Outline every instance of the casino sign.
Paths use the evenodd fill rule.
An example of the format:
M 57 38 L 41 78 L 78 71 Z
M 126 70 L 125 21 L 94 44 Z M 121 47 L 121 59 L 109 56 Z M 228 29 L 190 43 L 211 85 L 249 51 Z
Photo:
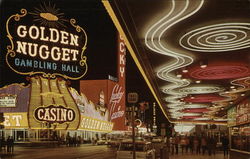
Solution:
M 41 122 L 46 122 L 57 123 L 72 122 L 75 118 L 76 115 L 73 109 L 62 107 L 64 106 L 59 106 L 49 105 L 51 106 L 43 107 L 39 107 L 35 109 L 34 114 L 35 119 L 36 119 Z
M 86 49 L 87 41 L 87 35 L 84 29 L 76 24 L 76 19 L 66 19 L 62 13 L 59 13 L 59 10 L 49 6 L 45 6 L 41 5 L 40 8 L 35 8 L 32 12 L 22 8 L 20 14 L 15 14 L 9 17 L 6 23 L 6 28 L 7 36 L 11 44 L 7 46 L 6 61 L 9 67 L 16 73 L 24 75 L 29 75 L 40 74 L 46 77 L 54 78 L 60 76 L 69 79 L 76 80 L 81 78 L 87 73 L 87 58 L 84 54 Z

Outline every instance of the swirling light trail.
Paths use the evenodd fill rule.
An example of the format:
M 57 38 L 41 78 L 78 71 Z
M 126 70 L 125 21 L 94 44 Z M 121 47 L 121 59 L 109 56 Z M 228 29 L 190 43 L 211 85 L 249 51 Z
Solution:
M 241 49 L 250 48 L 250 23 L 221 23 L 223 24 L 218 24 L 202 27 L 191 31 L 185 34 L 180 38 L 179 43 L 182 47 L 188 50 L 202 52 L 221 52 L 237 50 Z
M 161 79 L 172 83 L 166 86 L 165 85 L 163 92 L 168 94 L 171 96 L 167 98 L 168 102 L 178 105 L 182 104 L 176 99 L 187 95 L 176 91 L 175 90 L 176 88 L 188 86 L 191 82 L 187 80 L 184 81 L 180 79 L 176 78 L 176 76 L 170 73 L 180 68 L 190 65 L 194 60 L 192 57 L 172 50 L 166 46 L 165 47 L 162 43 L 163 34 L 170 28 L 174 25 L 183 20 L 191 16 L 197 12 L 202 6 L 205 0 L 200 0 L 200 2 L 197 6 L 195 5 L 191 5 L 190 0 L 186 0 L 184 6 L 179 5 L 180 7 L 178 8 L 175 0 L 171 1 L 172 6 L 168 14 L 161 19 L 150 27 L 146 33 L 145 38 L 145 43 L 148 48 L 153 51 L 157 53 L 169 56 L 173 58 L 173 61 L 157 71 L 157 76 Z M 191 11 L 187 10 L 191 8 Z

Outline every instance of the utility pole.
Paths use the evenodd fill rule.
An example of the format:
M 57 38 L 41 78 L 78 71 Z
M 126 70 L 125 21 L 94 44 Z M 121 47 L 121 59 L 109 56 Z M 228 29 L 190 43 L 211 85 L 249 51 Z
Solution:
M 133 103 L 132 110 L 132 135 L 133 149 L 133 159 L 136 159 L 136 155 L 135 140 L 135 122 L 134 111 L 135 107 Z
M 134 92 L 135 93 L 128 93 L 128 103 L 132 104 L 132 134 L 133 150 L 133 159 L 136 159 L 136 154 L 135 139 L 135 120 L 134 116 L 135 117 L 134 113 L 135 109 L 135 103 L 139 102 L 138 101 L 138 94 Z

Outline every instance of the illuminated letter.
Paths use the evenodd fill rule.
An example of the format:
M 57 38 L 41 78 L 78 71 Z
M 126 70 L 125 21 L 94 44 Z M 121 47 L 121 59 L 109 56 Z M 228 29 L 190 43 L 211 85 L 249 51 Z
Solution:
M 23 42 L 17 41 L 17 48 L 16 52 L 25 54 L 26 55 L 27 55 L 26 48 L 27 42 Z
M 39 54 L 42 59 L 48 59 L 49 55 L 49 51 L 46 50 L 48 50 L 48 46 L 45 45 L 41 45 L 39 49 Z M 44 54 L 45 52 L 45 56 L 43 56 L 43 47 L 45 49 Z
M 41 119 L 42 121 L 43 117 L 41 113 L 44 113 L 44 110 L 43 109 L 39 109 L 37 112 L 37 116 L 40 121 Z
M 78 55 L 79 51 L 77 50 L 72 49 L 71 52 L 73 55 L 72 61 L 77 61 L 76 55 Z
M 35 57 L 37 54 L 37 50 L 38 44 L 32 43 L 28 43 L 28 52 L 31 57 Z M 33 44 L 34 48 L 32 52 L 32 48 L 31 50 Z
M 11 116 L 4 116 L 4 120 L 5 118 L 4 122 L 4 126 L 11 126 L 10 119 L 9 121 L 10 117 Z
M 20 59 L 19 58 L 15 58 L 15 65 L 18 66 L 20 65 Z
M 51 50 L 51 56 L 54 61 L 59 61 L 60 59 L 61 53 L 59 51 L 61 50 L 57 47 L 53 47 Z M 55 57 L 55 54 L 57 54 L 57 57 Z M 56 50 L 57 53 L 55 53 Z
M 21 37 L 25 37 L 27 35 L 26 26 L 22 25 L 20 25 L 19 27 L 18 25 L 17 32 L 18 36 Z M 23 29 L 22 33 L 21 30 L 21 29 Z
M 68 116 L 68 120 L 71 121 L 73 120 L 74 114 L 73 116 L 73 111 L 71 110 L 69 110 L 67 114 Z
M 47 120 L 51 119 L 48 117 L 50 117 L 49 108 L 45 108 L 44 118 L 42 119 Z
M 57 121 L 61 121 L 60 118 L 60 108 L 56 108 L 56 110 L 57 116 L 56 114 L 57 118 Z
M 29 29 L 29 36 L 33 39 L 37 39 L 39 36 L 39 31 L 38 27 L 37 27 L 33 25 L 33 27 L 32 25 Z M 34 29 L 35 33 L 35 35 L 32 34 Z
M 61 42 L 60 40 L 61 44 L 68 44 L 68 35 L 69 33 L 64 31 L 60 31 L 61 35 Z
M 122 77 L 124 76 L 125 67 L 120 67 L 121 78 Z
M 53 42 L 58 42 L 59 40 L 59 34 L 58 30 L 54 28 L 50 28 L 49 31 L 50 29 L 50 41 Z M 55 34 L 55 39 L 54 36 L 54 32 Z
M 52 121 L 56 121 L 56 113 L 55 115 L 56 111 L 56 108 L 51 108 L 50 113 L 51 113 L 51 117 L 50 120 Z
M 70 50 L 67 48 L 62 48 L 62 61 L 70 61 L 70 57 L 69 56 Z
M 13 114 L 12 119 L 16 121 L 16 125 L 14 126 L 21 126 L 20 121 L 22 118 L 22 116 L 20 115 L 14 115 Z
M 67 117 L 67 110 L 65 109 L 61 109 L 61 121 L 66 121 L 67 120 L 66 115 Z
M 120 63 L 121 64 L 125 65 L 125 55 L 120 55 L 120 61 L 119 59 Z
M 121 42 L 120 45 L 119 49 L 120 47 L 120 52 L 123 52 L 121 53 L 125 52 L 125 46 L 123 42 Z
M 70 34 L 70 40 L 71 38 L 70 45 L 72 45 L 75 46 L 73 45 L 78 46 L 78 36 L 76 35 Z
M 40 40 L 47 41 L 48 41 L 49 37 L 47 36 L 45 39 L 44 34 L 45 27 L 40 27 L 41 33 L 41 35 Z

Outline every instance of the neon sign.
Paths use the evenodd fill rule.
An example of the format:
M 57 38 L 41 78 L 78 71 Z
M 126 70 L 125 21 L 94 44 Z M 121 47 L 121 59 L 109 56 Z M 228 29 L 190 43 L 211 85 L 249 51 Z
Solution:
M 40 9 L 29 12 L 25 9 L 21 9 L 21 14 L 16 14 L 9 17 L 6 23 L 7 36 L 10 41 L 10 45 L 7 46 L 6 62 L 11 69 L 18 74 L 27 75 L 41 74 L 45 77 L 55 78 L 57 76 L 75 80 L 79 79 L 85 75 L 87 71 L 87 58 L 84 54 L 87 43 L 87 35 L 84 29 L 76 24 L 76 19 L 66 19 L 58 11 L 52 12 L 57 9 L 43 5 Z
M 41 122 L 45 122 L 43 121 L 54 123 L 61 123 L 59 124 L 66 122 L 72 122 L 75 118 L 76 115 L 73 109 L 62 107 L 64 106 L 55 106 L 51 105 L 47 107 L 39 107 L 35 109 L 34 114 L 35 119 L 36 119 Z
M 113 89 L 112 92 L 109 103 L 110 103 L 111 107 L 110 112 L 111 116 L 111 120 L 118 118 L 123 116 L 125 112 L 124 111 L 123 109 L 122 111 L 120 104 L 119 106 L 120 101 L 122 98 L 124 94 L 124 92 L 122 90 L 122 86 L 121 86 L 117 84 L 116 84 Z

